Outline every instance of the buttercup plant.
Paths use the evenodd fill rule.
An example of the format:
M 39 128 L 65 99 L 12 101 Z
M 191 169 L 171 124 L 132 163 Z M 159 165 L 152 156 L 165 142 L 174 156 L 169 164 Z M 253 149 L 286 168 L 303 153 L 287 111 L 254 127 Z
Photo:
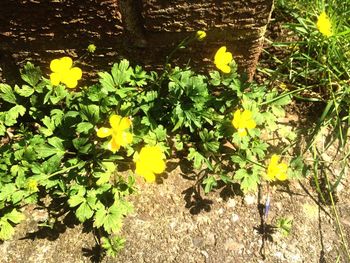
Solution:
M 212 62 L 219 70 L 210 72 L 209 76 L 196 73 L 189 68 L 182 69 L 168 65 L 162 74 L 144 71 L 140 66 L 132 67 L 126 59 L 112 65 L 111 72 L 99 72 L 99 82 L 82 89 L 65 90 L 64 84 L 69 88 L 77 87 L 82 71 L 67 57 L 54 60 L 49 64 L 53 72 L 48 80 L 42 75 L 40 69 L 29 63 L 22 69 L 22 79 L 26 82 L 22 87 L 0 84 L 0 101 L 2 108 L 0 115 L 0 135 L 7 139 L 0 151 L 0 239 L 10 239 L 14 232 L 14 226 L 25 218 L 20 208 L 28 204 L 38 204 L 40 198 L 48 196 L 53 200 L 58 198 L 64 202 L 66 211 L 72 210 L 81 223 L 90 222 L 100 233 L 101 245 L 109 255 L 115 255 L 124 243 L 119 234 L 125 216 L 133 210 L 126 197 L 135 191 L 135 175 L 141 176 L 147 182 L 155 182 L 157 177 L 166 171 L 166 160 L 180 154 L 191 162 L 191 168 L 197 175 L 196 185 L 202 184 L 205 192 L 209 192 L 221 181 L 227 184 L 239 183 L 243 192 L 256 191 L 262 181 L 270 145 L 262 135 L 262 130 L 275 127 L 277 119 L 284 116 L 283 106 L 290 102 L 290 95 L 280 96 L 276 90 L 271 90 L 265 86 L 242 82 L 236 71 L 236 66 L 231 53 L 226 51 L 226 47 L 220 47 Z M 270 178 L 284 179 L 284 165 L 277 160 L 270 168 Z M 214 95 L 213 89 L 224 91 Z M 197 38 L 206 37 L 201 31 Z M 49 218 L 50 222 L 61 218 Z M 226 149 L 228 142 L 232 147 Z M 122 163 L 124 172 L 119 168 Z M 195 35 L 190 40 L 197 39 Z

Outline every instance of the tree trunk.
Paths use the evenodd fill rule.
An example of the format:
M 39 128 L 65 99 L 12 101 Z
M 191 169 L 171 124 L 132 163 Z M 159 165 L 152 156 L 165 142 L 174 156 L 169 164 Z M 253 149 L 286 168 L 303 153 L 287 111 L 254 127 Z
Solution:
M 203 30 L 207 31 L 207 41 L 184 54 L 191 58 L 197 62 L 208 62 L 208 58 L 212 60 L 214 52 L 222 45 L 226 45 L 229 51 L 233 53 L 235 58 L 238 63 L 240 71 L 246 73 L 250 79 L 253 77 L 262 48 L 264 35 L 267 24 L 270 18 L 273 6 L 273 0 L 228 0 L 224 1 L 212 0 L 122 0 L 121 3 L 124 3 L 130 7 L 127 11 L 122 10 L 123 19 L 127 21 L 129 16 L 134 18 L 124 24 L 129 32 L 134 32 L 136 45 L 141 37 L 146 39 L 149 47 L 157 47 L 164 46 L 164 48 L 171 47 L 171 44 L 184 38 L 188 33 Z
M 94 43 L 97 47 L 95 54 L 80 62 L 86 75 L 102 70 L 109 70 L 111 64 L 122 58 L 127 58 L 133 63 L 142 65 L 148 68 L 155 69 L 162 68 L 166 57 L 183 38 L 198 30 L 206 30 L 208 34 L 206 41 L 194 43 L 186 49 L 176 53 L 175 59 L 178 64 L 187 64 L 190 59 L 190 66 L 201 68 L 213 67 L 213 58 L 216 51 L 220 46 L 225 45 L 233 53 L 241 71 L 245 72 L 252 78 L 261 49 L 265 28 L 270 16 L 273 0 L 186 0 L 70 0 L 48 1 L 6 0 L 0 0 L 0 78 L 9 80 L 18 76 L 18 67 L 22 65 L 29 60 L 42 67 L 46 74 L 50 60 L 65 55 L 70 56 L 75 59 L 86 53 L 86 48 L 89 43 Z M 129 38 L 126 37 L 125 31 L 129 31 Z M 130 40 L 134 42 L 135 46 L 129 45 Z M 17 74 L 8 74 L 12 71 L 17 71 Z

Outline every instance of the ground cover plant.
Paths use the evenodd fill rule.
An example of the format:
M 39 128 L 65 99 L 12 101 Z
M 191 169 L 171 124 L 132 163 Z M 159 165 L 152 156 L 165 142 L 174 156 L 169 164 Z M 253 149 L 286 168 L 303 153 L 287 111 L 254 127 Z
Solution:
M 312 171 L 321 196 L 325 199 L 318 167 L 324 161 L 316 144 L 318 135 L 327 127 L 335 129 L 326 148 L 338 139 L 341 149 L 345 148 L 349 121 L 349 70 L 348 49 L 349 21 L 336 18 L 348 10 L 345 2 L 342 11 L 334 8 L 334 17 L 329 11 L 332 5 L 320 6 L 309 17 L 288 6 L 288 13 L 296 16 L 294 22 L 287 25 L 290 30 L 294 30 L 298 37 L 296 42 L 274 44 L 283 48 L 290 47 L 291 56 L 274 71 L 264 70 L 269 76 L 267 83 L 248 83 L 239 75 L 229 47 L 219 47 L 212 64 L 217 68 L 206 74 L 199 74 L 190 68 L 179 68 L 171 63 L 176 50 L 166 58 L 163 72 L 146 71 L 139 66 L 134 66 L 126 59 L 116 62 L 109 72 L 99 72 L 99 83 L 80 85 L 84 69 L 78 63 L 65 55 L 47 63 L 51 74 L 43 74 L 40 69 L 29 62 L 21 71 L 22 82 L 17 85 L 0 84 L 0 134 L 1 138 L 0 181 L 0 239 L 9 239 L 14 235 L 15 225 L 24 220 L 23 207 L 30 203 L 50 209 L 52 203 L 62 204 L 60 211 L 50 210 L 50 218 L 42 224 L 50 228 L 65 215 L 72 212 L 80 222 L 91 226 L 101 245 L 112 257 L 122 248 L 125 241 L 119 234 L 124 219 L 132 210 L 132 204 L 128 202 L 128 196 L 137 191 L 136 177 L 142 177 L 148 182 L 158 182 L 164 179 L 168 160 L 178 157 L 189 161 L 196 175 L 193 179 L 199 192 L 208 193 L 220 184 L 238 185 L 243 193 L 257 192 L 263 185 L 267 195 L 262 216 L 267 219 L 270 207 L 270 188 L 283 181 L 301 178 L 305 169 L 302 161 L 309 150 L 314 158 Z M 312 132 L 307 150 L 296 155 L 291 155 L 290 148 L 298 141 L 297 134 L 279 121 L 285 116 L 285 108 L 293 98 L 324 102 L 324 110 Z M 332 193 L 346 172 L 345 168 L 332 182 L 326 176 L 326 194 L 333 198 Z M 200 31 L 181 42 L 177 48 L 183 48 L 195 41 L 202 41 L 207 33 Z M 277 226 L 286 236 L 292 230 L 292 220 L 288 218 L 279 218 Z M 340 150 L 341 160 L 345 166 L 350 154 Z M 347 245 L 339 224 L 339 232 L 346 251 Z M 317 98 L 310 96 L 310 89 L 317 93 Z M 96 47 L 89 45 L 88 50 L 92 54 Z
M 2 138 L 1 157 L 1 239 L 10 239 L 14 232 L 14 225 L 24 219 L 20 209 L 27 204 L 36 203 L 40 205 L 42 198 L 60 199 L 73 211 L 80 222 L 90 221 L 101 234 L 102 245 L 112 256 L 124 242 L 117 235 L 122 225 L 123 217 L 132 211 L 132 205 L 126 201 L 126 196 L 134 192 L 134 174 L 144 177 L 146 181 L 153 182 L 165 171 L 167 159 L 180 155 L 190 161 L 197 172 L 196 185 L 203 185 L 206 194 L 221 181 L 227 184 L 239 183 L 243 192 L 256 191 L 259 183 L 293 178 L 292 170 L 288 164 L 293 158 L 286 156 L 280 161 L 282 152 L 269 152 L 269 143 L 262 138 L 262 131 L 275 131 L 277 118 L 284 115 L 283 106 L 290 102 L 290 96 L 280 96 L 276 90 L 241 81 L 231 54 L 224 46 L 217 50 L 214 63 L 220 71 L 214 70 L 207 76 L 195 73 L 189 68 L 172 67 L 168 64 L 163 73 L 147 72 L 138 66 L 132 67 L 125 59 L 113 65 L 111 72 L 99 72 L 99 82 L 90 86 L 78 87 L 83 72 L 68 56 L 56 59 L 50 62 L 51 75 L 43 76 L 39 68 L 30 63 L 26 64 L 20 74 L 25 84 L 12 86 L 1 84 L 1 133 Z M 181 43 L 182 46 L 203 38 L 205 33 L 199 32 Z

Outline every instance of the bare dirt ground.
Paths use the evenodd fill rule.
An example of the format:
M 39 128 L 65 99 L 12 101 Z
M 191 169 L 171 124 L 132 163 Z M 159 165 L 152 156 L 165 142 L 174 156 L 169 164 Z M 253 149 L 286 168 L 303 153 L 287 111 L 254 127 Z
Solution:
M 37 224 L 47 219 L 47 211 L 28 206 L 23 208 L 28 218 L 17 227 L 15 239 L 0 243 L 0 263 L 107 262 L 148 262 L 152 263 L 175 262 L 181 263 L 200 262 L 232 262 L 239 263 L 244 262 L 329 263 L 345 261 L 332 210 L 329 205 L 322 204 L 310 178 L 274 186 L 271 191 L 271 209 L 267 222 L 263 224 L 261 210 L 266 198 L 266 188 L 262 186 L 259 193 L 242 196 L 235 187 L 220 187 L 206 196 L 194 186 L 195 182 L 191 173 L 176 160 L 168 161 L 168 172 L 159 184 L 146 184 L 141 179 L 137 181 L 138 193 L 131 198 L 136 211 L 125 219 L 122 235 L 126 240 L 125 247 L 116 258 L 103 257 L 89 225 L 80 226 L 70 214 L 62 222 L 58 222 L 51 231 L 48 227 L 41 231 Z M 95 68 L 108 70 L 109 65 L 122 57 L 127 57 L 132 60 L 144 56 L 151 59 L 150 52 L 140 49 L 136 55 L 126 44 L 123 49 L 115 49 L 114 44 L 125 40 L 121 32 L 120 16 L 117 12 L 93 13 L 100 5 L 116 5 L 117 1 L 90 1 L 83 2 L 80 11 L 73 8 L 73 4 L 64 6 L 60 5 L 60 1 L 47 1 L 54 5 L 49 13 L 44 13 L 40 1 L 22 1 L 22 6 L 17 5 L 18 1 L 0 1 L 0 64 L 2 80 L 11 81 L 15 79 L 19 66 L 30 60 L 43 67 L 48 67 L 48 62 L 59 54 L 71 54 L 75 57 L 81 56 L 88 43 L 95 43 L 98 48 L 94 56 L 85 61 L 85 72 Z M 336 192 L 338 212 L 346 238 L 350 241 L 350 179 L 348 173 L 340 183 Z M 323 170 L 331 177 L 337 177 L 341 168 L 333 156 L 336 149 L 330 149 L 324 157 L 331 165 Z M 284 236 L 274 226 L 280 217 L 292 217 L 293 223 L 290 235 Z M 40 26 L 27 24 L 28 17 L 36 15 L 41 22 Z M 11 22 L 13 12 L 19 8 L 23 13 L 15 22 Z M 54 18 L 63 14 L 65 23 L 54 25 Z M 306 116 L 297 109 L 293 114 L 300 120 Z M 301 125 L 310 123 L 310 119 L 306 119 Z M 55 28 L 55 32 L 52 36 L 51 28 Z M 72 14 L 78 17 L 72 21 Z
M 261 210 L 266 192 L 261 188 L 260 199 L 258 194 L 241 196 L 235 188 L 222 187 L 206 196 L 195 191 L 193 180 L 186 179 L 190 174 L 184 174 L 176 162 L 168 162 L 168 168 L 176 167 L 158 184 L 148 184 L 138 181 L 138 194 L 132 197 L 136 212 L 126 218 L 122 234 L 127 240 L 124 248 L 116 258 L 102 257 L 91 232 L 86 232 L 83 227 L 75 225 L 67 220 L 51 231 L 46 230 L 37 232 L 37 223 L 47 217 L 47 213 L 28 206 L 25 210 L 28 214 L 26 221 L 18 227 L 15 239 L 0 244 L 1 263 L 20 262 L 120 262 L 229 262 L 334 262 L 341 253 L 340 240 L 336 233 L 335 224 L 330 206 L 319 206 L 319 198 L 307 179 L 285 185 L 276 185 L 272 191 L 271 210 L 266 225 L 262 225 Z M 344 180 L 338 188 L 337 194 L 339 215 L 348 239 L 350 235 L 350 201 L 349 180 Z M 277 219 L 283 217 L 292 217 L 293 223 L 290 235 L 284 236 L 274 227 Z M 342 256 L 339 262 L 346 262 Z

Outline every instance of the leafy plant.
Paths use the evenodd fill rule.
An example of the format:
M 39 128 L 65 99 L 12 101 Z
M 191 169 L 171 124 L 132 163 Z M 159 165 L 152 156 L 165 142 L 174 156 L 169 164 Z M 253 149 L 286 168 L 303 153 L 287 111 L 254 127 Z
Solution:
M 271 133 L 277 133 L 277 120 L 285 115 L 283 107 L 291 101 L 290 93 L 279 94 L 276 89 L 270 89 L 266 86 L 243 82 L 236 71 L 236 65 L 228 51 L 222 58 L 220 68 L 224 69 L 224 74 L 214 70 L 207 75 L 196 74 L 192 69 L 167 66 L 162 74 L 147 72 L 138 66 L 134 67 L 125 59 L 113 65 L 111 72 L 99 72 L 99 82 L 87 87 L 74 88 L 80 76 L 80 70 L 72 66 L 68 58 L 56 59 L 50 64 L 54 71 L 47 80 L 37 67 L 28 62 L 21 72 L 23 84 L 12 87 L 6 84 L 0 84 L 0 134 L 2 138 L 0 153 L 0 239 L 10 239 L 14 232 L 13 226 L 25 218 L 21 208 L 28 204 L 40 204 L 39 199 L 45 197 L 63 202 L 64 212 L 72 211 L 81 223 L 89 223 L 102 234 L 100 242 L 109 255 L 114 255 L 125 243 L 118 235 L 123 223 L 123 218 L 134 210 L 126 197 L 135 191 L 134 167 L 136 173 L 152 183 L 157 176 L 165 171 L 165 157 L 180 155 L 188 159 L 197 175 L 197 184 L 202 184 L 206 193 L 218 186 L 220 180 L 227 184 L 239 183 L 243 192 L 256 191 L 259 184 L 266 180 L 267 160 L 272 144 L 264 135 L 265 130 Z M 61 75 L 67 71 L 67 76 Z
M 277 219 L 276 226 L 279 231 L 280 231 L 283 236 L 288 236 L 292 230 L 293 220 L 292 218 L 286 218 L 282 217 L 282 218 Z

